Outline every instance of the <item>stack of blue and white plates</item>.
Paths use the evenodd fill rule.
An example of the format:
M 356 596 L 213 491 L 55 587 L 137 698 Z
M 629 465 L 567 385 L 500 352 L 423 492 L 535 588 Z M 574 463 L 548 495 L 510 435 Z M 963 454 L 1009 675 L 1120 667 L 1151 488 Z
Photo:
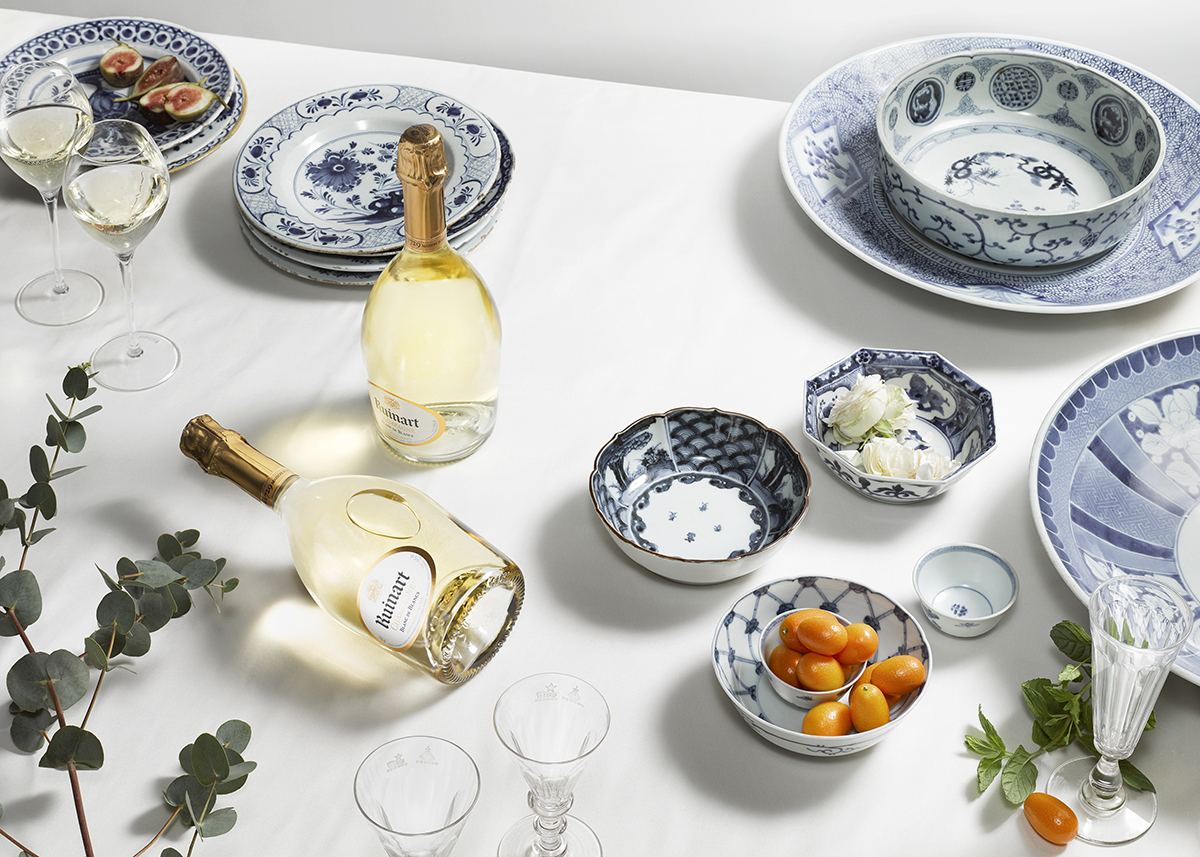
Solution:
M 51 60 L 67 66 L 86 89 L 95 119 L 130 119 L 146 126 L 163 152 L 172 172 L 197 161 L 215 150 L 238 129 L 245 112 L 246 96 L 243 81 L 219 49 L 198 34 L 172 23 L 131 17 L 112 17 L 83 21 L 48 31 L 19 45 L 0 58 L 0 75 L 14 64 L 34 60 Z M 120 41 L 141 53 L 147 66 L 163 56 L 172 55 L 178 59 L 188 82 L 201 83 L 220 98 L 195 121 L 157 124 L 148 120 L 135 101 L 124 101 L 131 88 L 116 89 L 103 80 L 99 69 L 100 57 Z
M 243 234 L 253 250 L 270 264 L 309 280 L 348 285 L 370 285 L 404 243 L 404 213 L 401 183 L 394 172 L 400 135 L 413 124 L 432 124 L 442 132 L 449 172 L 445 185 L 446 215 L 450 247 L 464 252 L 474 247 L 488 234 L 500 212 L 515 162 L 508 139 L 487 117 L 457 99 L 413 86 L 375 84 L 328 91 L 305 99 L 282 110 L 250 134 L 235 163 L 234 184 Z

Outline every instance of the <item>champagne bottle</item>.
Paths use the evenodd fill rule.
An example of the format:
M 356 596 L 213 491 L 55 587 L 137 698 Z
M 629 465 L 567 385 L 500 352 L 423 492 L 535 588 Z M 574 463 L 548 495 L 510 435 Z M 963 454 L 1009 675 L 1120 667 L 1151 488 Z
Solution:
M 341 476 L 306 480 L 250 446 L 245 438 L 205 415 L 190 420 L 181 436 L 181 450 L 207 472 L 229 480 L 281 515 L 297 573 L 319 606 L 343 624 L 448 684 L 469 679 L 494 656 L 512 629 L 523 601 L 524 581 L 519 567 L 420 490 L 387 479 L 368 476 Z
M 423 463 L 447 462 L 465 457 L 480 447 L 494 429 L 498 396 L 501 333 L 498 311 L 486 286 L 472 265 L 447 245 L 443 186 L 448 172 L 441 135 L 433 125 L 410 126 L 401 137 L 396 168 L 403 187 L 405 218 L 405 246 L 379 276 L 366 302 L 361 327 L 361 347 L 369 383 L 369 393 L 378 432 L 386 446 L 407 460 Z

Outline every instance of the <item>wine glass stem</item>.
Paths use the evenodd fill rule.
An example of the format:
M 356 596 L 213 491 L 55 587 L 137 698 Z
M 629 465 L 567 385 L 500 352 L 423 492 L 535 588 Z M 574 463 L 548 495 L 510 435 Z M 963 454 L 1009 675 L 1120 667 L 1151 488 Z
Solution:
M 128 345 L 128 356 L 132 358 L 140 357 L 142 353 L 135 319 L 133 286 L 131 266 L 133 253 L 124 254 L 117 254 L 121 274 L 123 290 L 126 301 L 127 323 L 129 340 Z
M 536 839 L 534 844 L 536 857 L 558 857 L 566 853 L 566 841 L 562 838 L 567 824 L 566 814 L 573 804 L 573 797 L 568 797 L 565 801 L 555 802 L 539 800 L 531 790 L 529 794 L 529 804 L 536 817 L 534 824 Z
M 1119 809 L 1125 801 L 1124 788 L 1118 761 L 1102 755 L 1082 788 L 1082 797 L 1085 803 L 1102 812 L 1110 812 Z
M 44 193 L 43 198 L 47 208 L 51 237 L 55 280 L 53 290 L 56 295 L 62 295 L 68 293 L 68 287 L 63 274 L 61 259 L 57 210 L 58 194 L 56 190 L 53 194 Z

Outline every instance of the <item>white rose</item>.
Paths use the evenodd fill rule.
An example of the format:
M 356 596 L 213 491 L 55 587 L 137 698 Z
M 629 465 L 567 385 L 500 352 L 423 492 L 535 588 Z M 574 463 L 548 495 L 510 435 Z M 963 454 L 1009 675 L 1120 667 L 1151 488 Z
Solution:
M 888 437 L 874 437 L 856 455 L 857 460 L 845 455 L 849 462 L 864 472 L 885 477 L 927 480 L 942 480 L 961 467 L 960 462 L 930 450 L 922 450 Z
M 851 388 L 839 388 L 829 413 L 824 422 L 831 427 L 834 439 L 841 445 L 859 444 L 875 435 L 893 436 L 904 431 L 916 416 L 915 405 L 901 387 L 884 384 L 880 375 L 860 375 Z

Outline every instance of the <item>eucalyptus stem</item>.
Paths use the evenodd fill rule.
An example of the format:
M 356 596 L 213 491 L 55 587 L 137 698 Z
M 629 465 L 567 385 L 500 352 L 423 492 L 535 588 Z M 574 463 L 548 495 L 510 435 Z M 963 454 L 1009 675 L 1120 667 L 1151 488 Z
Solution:
M 147 851 L 164 835 L 166 831 L 181 813 L 184 807 L 182 805 L 175 808 L 173 812 L 168 819 L 160 829 L 148 843 L 131 857 L 139 857 Z M 35 855 L 30 856 L 35 857 Z
M 40 857 L 37 854 L 10 835 L 2 829 L 0 829 L 0 836 L 7 840 L 21 850 L 28 857 Z

